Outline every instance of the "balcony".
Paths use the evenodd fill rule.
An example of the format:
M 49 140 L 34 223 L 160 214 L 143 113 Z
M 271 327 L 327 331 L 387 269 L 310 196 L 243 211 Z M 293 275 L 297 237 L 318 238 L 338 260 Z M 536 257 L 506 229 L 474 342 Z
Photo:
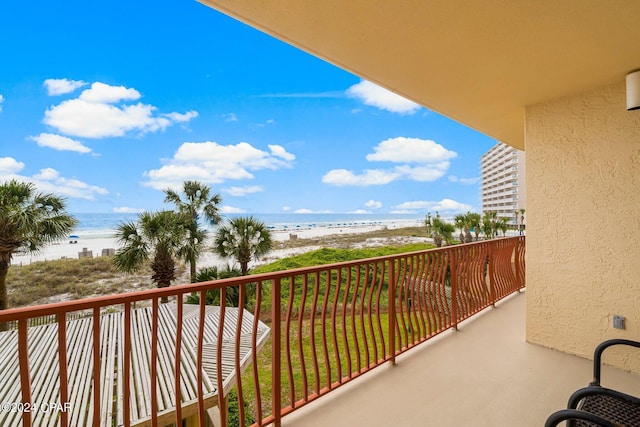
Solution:
M 524 287 L 524 237 L 514 237 L 411 253 L 77 301 L 10 310 L 0 313 L 0 322 L 17 322 L 17 329 L 0 332 L 0 371 L 3 384 L 0 393 L 3 402 L 17 402 L 16 409 L 58 402 L 50 411 L 13 411 L 0 414 L 1 425 L 75 425 L 161 426 L 184 421 L 189 425 L 228 425 L 226 409 L 231 399 L 238 404 L 239 418 L 247 416 L 258 425 L 354 425 L 432 424 L 443 425 L 508 425 L 524 413 L 533 425 L 563 404 L 570 391 L 588 382 L 589 362 L 524 343 L 524 295 L 516 293 Z M 606 381 L 623 389 L 618 382 L 640 385 L 635 377 L 607 370 Z M 220 306 L 205 305 L 208 299 L 217 294 Z M 241 309 L 226 304 L 234 294 Z M 191 296 L 199 297 L 198 304 L 183 304 Z
M 283 426 L 332 426 L 463 426 L 486 427 L 505 426 L 540 427 L 551 413 L 562 408 L 573 391 L 586 385 L 591 380 L 592 366 L 591 361 L 525 342 L 525 291 L 513 295 L 460 324 L 457 331 L 451 330 L 425 344 L 398 357 L 395 366 L 387 364 L 372 375 L 358 379 L 327 397 L 284 419 Z M 603 384 L 635 394 L 640 390 L 640 376 L 606 366 L 602 372 Z

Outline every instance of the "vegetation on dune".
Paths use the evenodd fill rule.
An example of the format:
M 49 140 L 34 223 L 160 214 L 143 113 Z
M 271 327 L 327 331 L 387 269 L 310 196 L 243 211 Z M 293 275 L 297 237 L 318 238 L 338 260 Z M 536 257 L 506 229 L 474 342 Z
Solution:
M 227 264 L 222 270 L 215 266 L 203 268 L 197 271 L 194 283 L 198 283 L 234 277 L 238 277 L 242 275 L 241 269 L 234 267 Z M 226 305 L 236 307 L 239 305 L 239 286 L 231 286 L 226 289 Z M 210 305 L 220 305 L 220 291 L 216 289 L 205 290 L 205 304 Z M 200 300 L 200 292 L 193 292 L 186 297 L 184 301 L 188 304 L 199 304 Z
M 135 274 L 124 274 L 116 270 L 113 265 L 111 257 L 99 257 L 97 258 L 69 259 L 35 262 L 29 265 L 19 266 L 14 266 L 10 269 L 7 279 L 9 300 L 10 306 L 17 307 L 40 304 L 55 300 L 72 300 L 85 298 L 93 296 L 120 293 L 132 290 L 140 290 L 154 288 L 149 279 L 151 271 L 148 265 Z
M 0 311 L 9 308 L 6 281 L 13 253 L 19 250 L 27 252 L 36 252 L 40 250 L 46 245 L 67 236 L 76 224 L 77 220 L 66 212 L 65 200 L 52 194 L 38 193 L 34 184 L 13 180 L 0 184 Z M 0 323 L 0 330 L 5 327 Z
M 377 239 L 385 239 L 392 240 L 396 238 L 400 239 L 409 237 L 426 238 L 431 237 L 424 226 L 416 226 L 414 227 L 388 228 L 383 228 L 362 233 L 356 233 L 334 234 L 320 237 L 301 239 L 300 238 L 277 242 L 274 242 L 274 249 L 286 249 L 319 245 L 326 247 L 341 248 L 352 248 L 368 240 Z M 385 245 L 396 245 L 390 242 L 385 242 Z
M 417 243 L 398 246 L 386 246 L 371 248 L 354 249 L 324 248 L 285 258 L 256 268 L 252 270 L 252 274 L 264 273 L 320 265 L 377 257 L 423 250 L 434 247 L 432 245 L 421 243 Z
M 80 299 L 92 296 L 125 292 L 132 290 L 152 289 L 154 285 L 150 279 L 153 273 L 148 262 L 142 264 L 136 272 L 127 273 L 117 270 L 113 264 L 113 257 L 100 257 L 91 259 L 66 259 L 55 261 L 44 261 L 22 266 L 16 265 L 11 268 L 7 279 L 10 306 L 15 307 L 39 304 L 54 300 L 56 296 L 66 300 Z M 317 265 L 426 249 L 434 246 L 422 243 L 403 245 L 393 243 L 392 239 L 385 241 L 387 246 L 359 249 L 343 249 L 347 247 L 357 245 L 369 239 L 387 238 L 413 236 L 420 233 L 424 227 L 408 228 L 407 229 L 379 230 L 365 233 L 331 236 L 319 239 L 323 246 L 335 246 L 336 248 L 327 248 L 282 259 L 253 269 L 251 273 L 261 273 L 286 269 Z M 228 266 L 214 269 L 201 269 L 202 274 L 196 277 L 197 282 L 240 275 L 240 271 Z M 187 278 L 182 264 L 177 264 L 177 275 L 186 282 Z M 217 301 L 218 297 L 211 295 L 211 301 Z M 300 243 L 302 239 L 289 241 Z M 211 270 L 215 270 L 215 274 L 211 274 Z

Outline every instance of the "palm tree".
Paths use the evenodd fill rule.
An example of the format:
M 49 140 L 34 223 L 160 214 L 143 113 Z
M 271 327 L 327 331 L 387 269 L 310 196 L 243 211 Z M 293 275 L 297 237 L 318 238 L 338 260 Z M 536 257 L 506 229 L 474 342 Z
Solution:
M 196 276 L 196 283 L 211 281 L 215 280 L 241 276 L 241 271 L 236 267 L 226 265 L 224 269 L 220 270 L 216 266 L 199 269 Z M 228 286 L 226 290 L 226 306 L 239 307 L 239 286 Z M 219 305 L 220 301 L 220 293 L 218 289 L 206 290 L 205 297 L 205 305 Z M 200 296 L 200 292 L 193 292 L 185 298 L 185 303 L 190 304 L 199 304 Z
M 496 221 L 494 226 L 496 235 L 498 231 L 501 231 L 504 238 L 506 236 L 506 232 L 508 228 L 507 218 L 502 217 L 504 218 L 500 218 Z
M 197 181 L 184 181 L 182 191 L 184 198 L 174 190 L 169 189 L 165 190 L 165 203 L 173 203 L 177 208 L 179 213 L 183 214 L 187 219 L 187 223 L 186 227 L 188 234 L 186 242 L 179 250 L 178 256 L 186 261 L 190 266 L 190 279 L 192 283 L 196 283 L 196 262 L 203 249 L 206 236 L 206 230 L 200 227 L 199 220 L 201 215 L 212 225 L 220 222 L 221 218 L 219 214 L 219 206 L 221 202 L 221 197 L 218 193 L 211 195 L 211 188 Z
M 433 232 L 433 226 L 432 217 L 430 212 L 428 212 L 426 218 L 425 217 L 425 222 L 426 230 L 428 235 L 431 236 Z
M 479 239 L 480 230 L 481 226 L 481 215 L 478 213 L 472 212 L 468 212 L 467 215 L 469 228 L 474 230 L 475 236 L 475 240 L 478 241 Z
M 460 231 L 459 239 L 461 243 L 464 243 L 465 235 L 464 231 L 468 231 L 468 228 L 466 226 L 466 218 L 465 214 L 459 214 L 454 217 L 454 219 L 455 227 L 459 229 Z
M 441 247 L 444 239 L 444 241 L 447 245 L 451 244 L 453 239 L 452 235 L 455 230 L 455 226 L 442 220 L 436 211 L 436 216 L 432 222 L 432 233 L 434 242 L 437 247 Z
M 121 247 L 114 256 L 113 262 L 116 269 L 125 272 L 132 272 L 137 270 L 151 259 L 152 281 L 156 283 L 158 288 L 169 287 L 176 276 L 175 258 L 183 244 L 186 233 L 185 224 L 185 217 L 173 211 L 161 211 L 159 212 L 144 212 L 139 215 L 137 223 L 127 222 L 119 224 L 116 231 L 116 239 Z M 169 298 L 163 297 L 161 302 L 167 302 Z
M 76 219 L 66 212 L 65 200 L 52 194 L 37 193 L 34 184 L 13 180 L 0 184 L 0 310 L 5 310 L 8 306 L 6 279 L 13 253 L 21 249 L 33 253 L 42 249 L 45 245 L 67 237 L 77 223 Z
M 491 239 L 495 237 L 497 233 L 496 225 L 497 217 L 497 212 L 489 211 L 484 214 L 482 221 L 482 227 L 481 227 L 486 239 Z
M 460 229 L 460 239 L 461 243 L 468 243 L 472 242 L 472 238 L 470 230 L 473 226 L 472 224 L 476 218 L 472 212 L 468 212 L 465 214 L 458 214 L 454 219 L 456 227 Z
M 223 257 L 227 258 L 232 257 L 240 264 L 242 275 L 247 275 L 249 262 L 253 259 L 258 259 L 266 254 L 272 249 L 273 245 L 271 233 L 265 224 L 251 216 L 247 217 L 238 217 L 230 220 L 229 224 L 221 225 L 216 234 L 215 241 L 215 249 L 216 253 Z

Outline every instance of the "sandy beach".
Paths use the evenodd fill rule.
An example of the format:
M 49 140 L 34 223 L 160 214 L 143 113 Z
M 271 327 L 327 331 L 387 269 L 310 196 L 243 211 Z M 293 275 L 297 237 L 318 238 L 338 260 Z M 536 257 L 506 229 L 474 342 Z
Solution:
M 77 240 L 64 240 L 47 246 L 39 253 L 31 254 L 13 254 L 12 265 L 27 265 L 33 262 L 69 258 L 77 259 L 82 256 L 96 257 L 107 255 L 114 250 L 118 250 L 116 239 L 108 234 L 92 235 L 87 236 L 79 235 Z M 271 230 L 274 241 L 286 241 L 292 239 L 314 239 L 332 235 L 362 233 L 378 230 L 386 227 L 390 229 L 414 226 L 418 225 L 415 220 L 400 220 L 387 222 L 369 223 L 341 224 L 329 226 L 308 226 L 304 227 L 298 226 Z M 223 259 L 208 251 L 202 255 L 198 263 L 199 267 L 216 266 L 223 266 L 232 261 Z M 314 247 L 298 248 L 275 250 L 263 261 L 271 261 L 315 249 Z

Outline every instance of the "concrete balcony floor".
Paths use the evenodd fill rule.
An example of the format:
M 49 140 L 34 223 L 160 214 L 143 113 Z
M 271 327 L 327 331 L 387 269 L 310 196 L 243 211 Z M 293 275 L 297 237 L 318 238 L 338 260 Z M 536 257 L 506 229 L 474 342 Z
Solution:
M 592 375 L 592 361 L 530 344 L 525 341 L 525 291 L 500 302 L 495 309 L 490 308 L 460 325 L 458 331 L 449 331 L 399 357 L 395 366 L 385 365 L 312 403 L 283 419 L 284 426 L 439 426 L 473 427 L 486 426 L 542 426 L 550 413 L 565 407 L 568 398 L 573 391 L 588 384 Z M 640 376 L 605 366 L 602 373 L 603 385 L 640 395 Z

